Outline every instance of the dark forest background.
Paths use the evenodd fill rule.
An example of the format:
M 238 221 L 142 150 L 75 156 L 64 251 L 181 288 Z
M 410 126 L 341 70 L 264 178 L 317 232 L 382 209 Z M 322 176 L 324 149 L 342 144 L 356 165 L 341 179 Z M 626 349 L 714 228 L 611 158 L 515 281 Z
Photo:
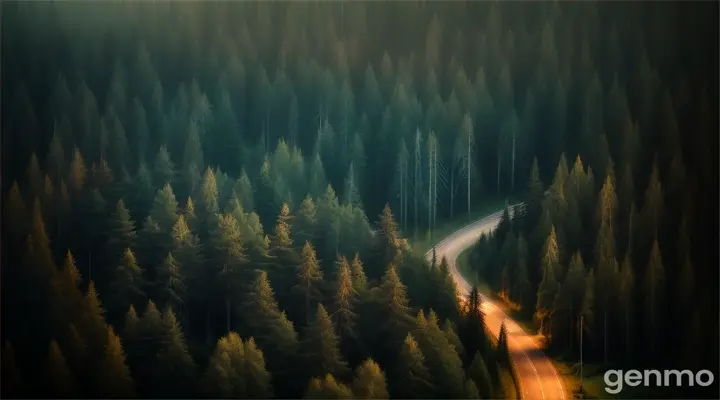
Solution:
M 2 4 L 2 184 L 3 188 L 2 289 L 3 393 L 11 396 L 160 397 L 447 397 L 453 398 L 507 396 L 508 355 L 486 337 L 476 294 L 461 308 L 445 262 L 425 262 L 411 252 L 407 239 L 498 198 L 522 197 L 527 205 L 476 246 L 473 264 L 492 287 L 541 321 L 553 349 L 574 354 L 577 316 L 587 316 L 590 357 L 609 362 L 717 364 L 717 41 L 717 3 L 684 2 L 410 2 L 285 2 L 7 2 Z

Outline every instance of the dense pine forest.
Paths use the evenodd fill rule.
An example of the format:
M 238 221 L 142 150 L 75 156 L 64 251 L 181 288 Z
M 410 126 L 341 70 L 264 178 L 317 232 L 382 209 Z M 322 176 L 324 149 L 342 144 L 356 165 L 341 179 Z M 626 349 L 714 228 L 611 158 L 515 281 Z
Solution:
M 606 362 L 717 364 L 717 55 L 717 3 L 396 2 L 125 2 L 4 2 L 2 6 L 2 397 L 171 398 L 506 398 L 515 394 L 504 331 L 498 341 L 486 334 L 478 291 L 460 303 L 446 260 L 425 261 L 409 244 L 444 220 L 466 218 L 487 202 L 513 197 L 526 199 L 512 219 L 507 214 L 495 234 L 482 239 L 473 252 L 473 267 L 503 296 L 540 320 L 554 351 L 577 354 L 577 318 L 584 315 L 588 355 Z
M 523 115 L 521 123 L 545 118 L 554 129 L 539 128 L 530 174 L 521 174 L 526 191 L 521 208 L 506 210 L 496 231 L 482 236 L 470 253 L 471 270 L 524 318 L 533 319 L 548 340 L 549 352 L 577 362 L 580 351 L 580 334 L 582 329 L 585 360 L 609 367 L 647 367 L 718 371 L 718 317 L 717 198 L 718 98 L 717 17 L 717 4 L 601 4 L 611 17 L 605 25 L 601 42 L 558 15 L 541 38 L 538 71 L 555 71 L 556 91 L 542 92 L 546 80 L 540 72 L 526 93 L 551 93 L 544 113 Z M 559 10 L 582 9 L 590 16 L 596 7 L 562 4 Z M 689 388 L 664 395 L 687 397 Z M 629 17 L 634 8 L 645 10 L 643 17 Z M 595 27 L 594 17 L 580 23 Z M 553 36 L 560 29 L 567 37 Z

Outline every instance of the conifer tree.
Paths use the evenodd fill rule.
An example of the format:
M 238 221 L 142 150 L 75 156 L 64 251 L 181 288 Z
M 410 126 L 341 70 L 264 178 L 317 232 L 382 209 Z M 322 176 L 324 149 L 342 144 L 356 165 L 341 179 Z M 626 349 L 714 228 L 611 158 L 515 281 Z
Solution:
M 127 355 L 127 364 L 130 370 L 133 372 L 137 371 L 138 367 L 138 361 L 139 359 L 137 349 L 140 338 L 140 321 L 135 307 L 131 305 L 125 315 L 122 327 L 121 335 Z
M 580 252 L 576 252 L 573 256 L 566 274 L 565 279 L 559 290 L 553 306 L 552 319 L 552 335 L 553 341 L 559 340 L 562 343 L 568 343 L 571 350 L 573 349 L 573 342 L 576 332 L 576 327 L 579 322 L 578 317 L 580 314 L 585 286 L 585 267 Z
M 664 297 L 665 274 L 662 257 L 660 251 L 657 238 L 653 243 L 649 258 L 648 264 L 646 269 L 644 283 L 644 290 L 645 298 L 644 300 L 645 326 L 647 330 L 647 351 L 652 352 L 659 344 L 659 336 L 658 331 L 661 321 L 661 310 L 663 305 L 661 301 Z
M 153 384 L 159 394 L 163 396 L 186 397 L 190 394 L 193 387 L 195 375 L 195 365 L 188 351 L 183 333 L 172 309 L 168 308 L 163 314 L 163 323 L 166 334 L 160 349 L 154 362 L 155 378 Z
M 328 374 L 323 378 L 312 378 L 305 394 L 304 399 L 350 399 L 354 397 L 353 394 L 348 386 L 340 382 L 336 381 L 332 375 Z
M 7 244 L 12 244 L 15 246 L 8 246 L 8 249 L 18 248 L 21 242 L 25 240 L 27 236 L 29 224 L 28 225 L 30 215 L 28 213 L 27 207 L 21 193 L 17 182 L 13 181 L 8 194 L 6 194 L 5 201 L 3 201 L 3 211 L 4 215 L 3 222 L 4 240 L 13 239 Z
M 398 227 L 391 210 L 388 204 L 386 204 L 380 217 L 379 228 L 375 238 L 378 248 L 377 253 L 380 258 L 378 262 L 382 265 L 387 265 L 394 262 L 401 247 L 399 243 L 400 238 L 398 232 Z M 375 277 L 380 274 L 372 274 L 376 271 L 369 271 L 370 277 Z
M 149 216 L 157 223 L 160 229 L 164 232 L 170 232 L 170 231 L 178 219 L 178 203 L 172 188 L 169 184 L 165 184 L 162 188 L 157 191 L 150 214 Z
M 428 368 L 432 376 L 436 379 L 438 396 L 453 398 L 462 396 L 462 391 L 464 379 L 464 373 L 462 367 L 462 361 L 458 354 L 444 332 L 439 328 L 437 315 L 431 310 L 426 320 L 419 314 L 416 323 L 416 328 L 414 336 L 418 338 L 418 342 L 424 354 L 427 358 Z
M 443 257 L 438 268 L 433 271 L 435 275 L 435 280 L 438 292 L 436 300 L 436 306 L 439 311 L 439 315 L 444 318 L 456 319 L 459 313 L 457 287 L 453 278 L 450 272 L 449 265 L 447 259 Z
M 142 354 L 148 361 L 157 354 L 161 346 L 165 329 L 161 313 L 153 301 L 149 300 L 145 310 L 138 326 L 138 331 L 139 341 L 137 354 Z
M 272 242 L 273 248 L 277 251 L 284 249 L 291 249 L 292 247 L 291 229 L 290 222 L 293 218 L 290 214 L 290 211 L 287 203 L 284 203 L 281 208 L 280 213 L 277 218 L 274 234 L 272 238 Z
M 82 278 L 76 265 L 74 257 L 70 250 L 68 250 L 58 275 L 56 276 L 55 287 L 59 295 L 59 301 L 57 305 L 60 309 L 60 314 L 64 316 L 68 321 L 74 322 L 78 321 L 83 311 L 83 295 L 80 289 L 80 285 Z
M 489 341 L 485 329 L 485 315 L 483 311 L 483 300 L 477 287 L 473 285 L 467 298 L 466 312 L 463 314 L 463 318 L 460 325 L 459 334 L 466 356 L 463 361 L 467 365 L 472 361 L 468 357 L 478 352 L 485 355 L 489 345 Z
M 445 319 L 442 327 L 444 335 L 448 341 L 453 347 L 461 359 L 464 358 L 465 352 L 460 339 L 456 332 L 456 328 L 450 319 Z
M 594 309 L 595 303 L 595 284 L 594 269 L 591 268 L 588 273 L 585 280 L 585 288 L 582 306 L 581 316 L 583 323 L 577 328 L 583 330 L 583 335 L 587 336 L 590 343 L 593 340 L 595 332 L 594 319 L 596 314 Z
M 109 289 L 108 311 L 113 315 L 122 316 L 124 311 L 129 309 L 130 305 L 141 304 L 146 296 L 143 287 L 145 283 L 142 276 L 143 271 L 138 265 L 135 255 L 129 248 L 124 251 L 122 261 L 115 270 L 113 279 Z
M 333 301 L 332 318 L 338 331 L 338 335 L 344 339 L 355 337 L 355 323 L 356 315 L 354 311 L 357 299 L 357 292 L 354 290 L 350 268 L 346 260 L 340 264 L 336 279 L 334 296 Z
M 266 272 L 257 269 L 255 277 L 245 294 L 242 307 L 244 311 L 244 318 L 247 324 L 249 334 L 255 338 L 259 346 L 265 354 L 269 371 L 274 375 L 275 382 L 285 382 L 275 388 L 278 396 L 288 396 L 296 392 L 300 383 L 294 381 L 293 365 L 290 361 L 295 361 L 298 344 L 297 334 L 294 329 L 293 324 L 287 318 L 284 312 L 280 311 Z
M 352 385 L 352 392 L 355 398 L 366 399 L 389 399 L 389 395 L 387 390 L 385 374 L 377 363 L 371 359 L 368 359 L 359 366 L 356 370 Z
M 364 271 L 363 264 L 360 259 L 358 253 L 355 253 L 351 265 L 351 270 L 353 283 L 353 287 L 359 294 L 363 294 L 367 288 L 367 279 Z
M 530 272 L 528 268 L 529 257 L 528 252 L 528 246 L 522 234 L 518 239 L 517 244 L 517 249 L 516 274 L 513 280 L 512 295 L 512 299 L 520 305 L 522 312 L 526 314 L 534 309 L 534 304 L 536 299 L 533 290 L 533 286 L 530 280 Z
M 134 248 L 137 238 L 137 234 L 135 230 L 135 224 L 130 215 L 129 211 L 126 207 L 122 198 L 118 200 L 115 210 L 112 215 L 109 223 L 108 242 L 107 247 L 108 253 L 115 257 L 122 257 L 124 250 L 130 248 Z
M 195 210 L 195 204 L 192 197 L 188 197 L 182 211 L 181 216 L 184 217 L 188 227 L 193 230 L 198 228 L 197 223 L 197 216 Z
M 202 378 L 200 386 L 205 396 L 216 398 L 243 398 L 247 396 L 245 373 L 245 356 L 244 345 L 241 338 L 234 332 L 229 332 L 228 334 L 220 338 L 210 359 L 207 369 Z
M 474 381 L 472 379 L 468 379 L 465 383 L 463 391 L 463 398 L 468 399 L 481 399 L 478 388 Z
M 94 357 L 103 353 L 107 343 L 108 335 L 105 324 L 104 319 L 105 310 L 103 308 L 97 293 L 94 282 L 90 281 L 83 303 L 83 312 L 81 320 L 79 321 L 78 328 L 81 336 L 86 341 L 88 349 L 88 354 Z M 93 365 L 87 367 L 92 370 Z
M 40 168 L 39 162 L 35 153 L 33 152 L 31 155 L 29 163 L 25 173 L 29 191 L 29 195 L 33 197 L 40 196 L 43 192 L 44 181 L 43 174 Z
M 76 193 L 83 189 L 86 181 L 88 172 L 82 155 L 76 146 L 73 152 L 73 158 L 70 167 L 69 176 L 69 180 L 68 178 L 70 188 Z
M 478 351 L 474 356 L 468 370 L 468 375 L 474 382 L 481 396 L 485 398 L 491 398 L 495 392 L 490 373 L 483 357 Z
M 232 288 L 237 288 L 240 283 L 243 271 L 242 267 L 248 262 L 243 247 L 243 242 L 237 222 L 237 220 L 230 215 L 222 214 L 217 217 L 215 226 L 211 234 L 210 240 L 213 252 L 213 261 L 218 263 L 218 267 L 217 277 L 222 278 L 226 312 L 226 328 L 228 331 L 232 329 L 232 308 L 233 298 L 236 291 Z
M 558 288 L 558 282 L 557 273 L 560 269 L 559 264 L 559 251 L 554 226 L 553 226 L 545 244 L 543 257 L 541 262 L 543 274 L 538 290 L 536 309 L 537 315 L 541 322 L 541 332 L 547 333 L 548 326 L 546 325 L 547 319 L 552 310 L 553 303 L 557 294 Z
M 307 240 L 312 242 L 315 238 L 317 221 L 315 202 L 308 194 L 302 202 L 296 218 L 294 219 L 292 229 L 294 233 L 293 237 L 296 247 L 301 247 Z
M 390 264 L 378 287 L 379 291 L 377 298 L 382 305 L 389 318 L 386 323 L 393 328 L 402 329 L 410 320 L 408 313 L 410 309 L 408 303 L 406 287 L 400 280 L 394 265 Z
M 303 347 L 307 352 L 307 364 L 309 369 L 310 376 L 322 376 L 326 374 L 341 377 L 347 376 L 349 372 L 347 364 L 342 358 L 339 347 L 340 338 L 335 334 L 333 325 L 330 317 L 323 306 L 318 303 L 315 317 L 311 324 L 305 329 L 303 343 Z
M 248 398 L 261 398 L 263 399 L 272 398 L 271 375 L 266 369 L 264 356 L 262 352 L 257 346 L 252 337 L 244 342 L 245 370 Z
M 45 161 L 45 167 L 56 183 L 60 181 L 62 177 L 66 177 L 65 173 L 67 167 L 65 159 L 65 153 L 60 135 L 58 134 L 57 130 L 54 130 L 52 139 L 51 139 Z
M 307 241 L 304 246 L 301 253 L 301 262 L 297 270 L 297 283 L 294 289 L 301 294 L 304 306 L 302 316 L 309 321 L 311 313 L 311 305 L 316 303 L 322 298 L 322 294 L 320 290 L 320 285 L 323 279 L 323 273 L 319 266 L 315 251 L 311 243 Z
M 76 385 L 75 378 L 69 368 L 57 342 L 54 340 L 50 342 L 49 351 L 45 361 L 45 378 L 47 395 L 55 397 L 70 398 L 76 396 Z
M 504 367 L 510 367 L 510 356 L 508 348 L 508 343 L 507 328 L 504 320 L 499 330 L 498 339 L 495 351 L 495 358 L 500 365 Z
M 542 211 L 542 201 L 544 197 L 544 188 L 540 176 L 537 158 L 534 156 L 528 183 L 528 199 L 525 201 L 527 217 L 528 221 L 537 221 Z
M 158 185 L 168 185 L 173 183 L 175 176 L 175 166 L 170 157 L 170 155 L 165 145 L 162 145 L 155 157 L 153 166 L 152 179 Z
M 625 357 L 630 358 L 632 353 L 632 343 L 631 339 L 632 325 L 631 325 L 633 313 L 635 291 L 634 290 L 634 276 L 633 267 L 630 254 L 626 254 L 620 272 L 619 297 L 618 301 L 623 315 L 622 317 L 624 330 L 623 334 L 625 346 Z
M 234 188 L 243 207 L 248 210 L 255 210 L 255 205 L 253 195 L 253 189 L 252 184 L 245 170 L 246 169 L 242 169 L 240 176 L 236 183 Z
M 125 362 L 125 354 L 120 339 L 115 333 L 111 326 L 107 326 L 107 345 L 105 349 L 102 363 L 98 372 L 99 376 L 96 384 L 99 391 L 99 396 L 103 398 L 135 398 L 135 386 L 129 370 Z
M 396 364 L 395 373 L 390 383 L 390 390 L 393 394 L 392 398 L 417 398 L 431 395 L 435 389 L 432 384 L 432 378 L 426 366 L 426 360 L 417 342 L 411 334 L 408 334 L 405 339 L 401 348 L 398 360 Z
M 163 300 L 163 304 L 182 313 L 184 310 L 186 290 L 186 286 L 178 264 L 172 253 L 168 253 L 164 261 L 159 267 L 156 273 L 156 281 L 155 283 L 157 292 Z

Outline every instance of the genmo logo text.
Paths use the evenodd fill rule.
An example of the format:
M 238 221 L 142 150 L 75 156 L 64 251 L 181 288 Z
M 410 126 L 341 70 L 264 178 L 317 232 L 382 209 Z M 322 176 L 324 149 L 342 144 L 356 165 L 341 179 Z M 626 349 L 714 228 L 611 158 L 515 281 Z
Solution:
M 604 375 L 605 391 L 611 394 L 617 394 L 621 392 L 625 385 L 631 387 L 643 386 L 648 387 L 688 387 L 697 386 L 706 387 L 711 385 L 714 381 L 714 376 L 712 372 L 707 370 L 702 370 L 695 372 L 688 370 L 646 370 L 642 371 L 636 370 L 607 370 Z

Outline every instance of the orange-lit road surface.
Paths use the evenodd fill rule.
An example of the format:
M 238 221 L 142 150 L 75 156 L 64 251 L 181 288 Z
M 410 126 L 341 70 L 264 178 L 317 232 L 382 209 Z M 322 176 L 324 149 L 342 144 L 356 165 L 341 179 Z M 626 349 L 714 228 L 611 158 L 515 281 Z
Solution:
M 567 400 L 571 398 L 566 393 L 561 379 L 551 362 L 539 348 L 533 336 L 523 331 L 517 323 L 506 316 L 502 310 L 490 299 L 483 295 L 483 308 L 487 327 L 494 337 L 498 337 L 501 324 L 505 320 L 508 337 L 508 348 L 520 382 L 521 393 L 522 399 Z M 467 296 L 471 287 L 458 271 L 456 265 L 456 260 L 460 253 L 475 243 L 483 233 L 489 233 L 497 226 L 502 215 L 502 211 L 483 218 L 455 232 L 438 243 L 435 248 L 437 260 L 441 260 L 443 256 L 447 258 L 450 270 L 463 298 Z M 432 256 L 432 250 L 425 254 L 429 260 Z

